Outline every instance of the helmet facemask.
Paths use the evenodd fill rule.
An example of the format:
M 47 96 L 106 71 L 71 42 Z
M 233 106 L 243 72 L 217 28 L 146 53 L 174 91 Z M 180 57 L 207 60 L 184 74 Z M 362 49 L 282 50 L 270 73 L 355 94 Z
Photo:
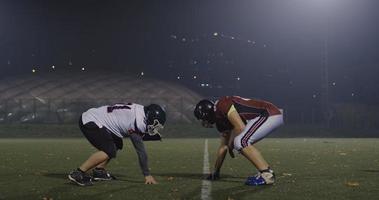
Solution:
M 160 136 L 159 130 L 164 128 L 164 126 L 163 126 L 166 120 L 166 114 L 162 107 L 156 104 L 151 104 L 149 105 L 144 107 L 145 114 L 146 132 L 148 135 L 153 136 L 158 134 Z
M 160 135 L 159 130 L 164 128 L 164 126 L 158 121 L 160 120 L 154 119 L 153 124 L 149 125 L 147 125 L 147 133 L 152 136 L 157 134 Z

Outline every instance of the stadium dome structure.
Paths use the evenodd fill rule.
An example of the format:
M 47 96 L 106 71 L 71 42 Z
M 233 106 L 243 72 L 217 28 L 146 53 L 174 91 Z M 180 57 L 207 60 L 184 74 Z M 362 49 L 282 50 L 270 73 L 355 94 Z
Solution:
M 168 117 L 168 121 L 179 121 L 188 122 L 193 121 L 193 110 L 194 106 L 201 96 L 195 92 L 183 86 L 169 82 L 159 80 L 149 79 L 145 77 L 134 77 L 123 74 L 109 73 L 95 73 L 84 72 L 76 74 L 60 73 L 33 74 L 6 78 L 0 81 L 0 123 L 11 122 L 27 122 L 64 123 L 77 122 L 81 113 L 90 108 L 103 105 L 111 105 L 115 103 L 123 103 L 132 102 L 144 105 L 151 103 L 156 103 L 162 105 L 166 110 Z

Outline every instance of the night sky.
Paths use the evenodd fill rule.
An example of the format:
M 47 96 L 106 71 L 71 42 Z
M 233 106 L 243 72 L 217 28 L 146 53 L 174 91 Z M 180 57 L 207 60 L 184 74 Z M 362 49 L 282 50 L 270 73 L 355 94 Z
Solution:
M 127 73 L 133 76 L 162 79 L 182 84 L 206 96 L 239 95 L 273 100 L 282 104 L 290 102 L 296 103 L 320 101 L 324 89 L 323 84 L 328 84 L 330 102 L 347 103 L 379 104 L 379 5 L 379 0 L 270 0 L 252 1 L 220 0 L 216 1 L 202 0 L 180 1 L 176 0 L 160 1 L 34 1 L 29 1 L 0 1 L 0 57 L 1 77 L 32 73 L 55 73 L 52 71 L 63 71 L 73 73 L 102 70 Z M 328 78 L 326 83 L 325 78 L 327 73 Z

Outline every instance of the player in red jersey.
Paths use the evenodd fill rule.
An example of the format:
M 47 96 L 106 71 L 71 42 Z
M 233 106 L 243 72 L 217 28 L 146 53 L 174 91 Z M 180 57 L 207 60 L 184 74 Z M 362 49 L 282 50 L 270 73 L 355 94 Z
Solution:
M 262 139 L 279 126 L 283 124 L 283 116 L 281 112 L 276 106 L 269 102 L 260 100 L 243 98 L 236 96 L 227 96 L 221 98 L 214 103 L 209 100 L 201 100 L 196 106 L 194 112 L 195 117 L 202 122 L 203 127 L 212 128 L 214 123 L 221 134 L 221 143 L 217 155 L 214 170 L 208 177 L 209 180 L 215 180 L 219 178 L 220 170 L 227 152 L 229 150 L 230 155 L 234 157 L 233 149 L 238 151 L 252 163 L 259 171 L 256 175 L 248 177 L 245 184 L 250 185 L 262 185 L 273 184 L 275 181 L 275 174 L 254 144 Z

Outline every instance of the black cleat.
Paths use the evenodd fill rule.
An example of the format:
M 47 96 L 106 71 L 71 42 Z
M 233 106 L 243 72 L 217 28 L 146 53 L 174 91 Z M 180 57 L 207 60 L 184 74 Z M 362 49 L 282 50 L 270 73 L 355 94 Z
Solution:
M 73 170 L 68 176 L 69 180 L 77 184 L 77 185 L 84 186 L 92 186 L 93 184 L 91 176 L 90 176 L 87 174 L 78 170 Z
M 104 169 L 99 168 L 95 168 L 94 170 L 93 168 L 93 175 L 92 173 L 94 181 L 103 181 L 116 180 L 116 178 L 109 173 Z

